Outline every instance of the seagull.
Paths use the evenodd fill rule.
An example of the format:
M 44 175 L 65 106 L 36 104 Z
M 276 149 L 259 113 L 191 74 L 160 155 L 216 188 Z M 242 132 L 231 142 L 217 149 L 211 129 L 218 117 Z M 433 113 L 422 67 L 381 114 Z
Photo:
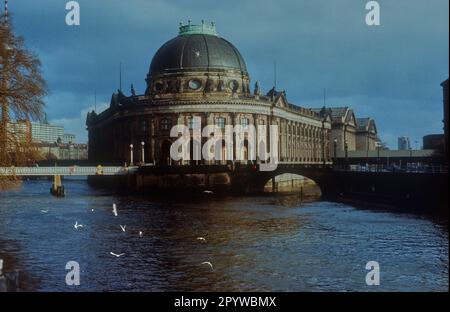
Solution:
M 111 252 L 110 253 L 110 254 L 116 257 L 120 257 L 126 254 L 123 254 L 125 253 L 118 254 Z
M 202 262 L 201 265 L 204 265 L 205 264 L 210 266 L 212 272 L 213 270 L 214 272 L 213 265 L 210 263 L 212 262 Z
M 139 231 L 139 236 L 142 237 L 143 233 L 142 231 Z
M 46 210 L 42 209 L 41 212 L 43 213 L 47 213 L 48 211 L 48 209 L 44 209 Z
M 94 212 L 94 209 L 92 207 L 91 211 Z
M 203 191 L 203 193 L 208 194 L 213 194 L 213 191 L 208 190 L 204 190 L 206 191 Z
M 113 204 L 113 210 L 112 211 L 115 217 L 116 216 L 117 218 L 118 214 L 117 211 L 116 204 Z
M 83 227 L 83 225 L 82 224 L 78 224 L 78 222 L 77 220 L 74 226 L 75 229 L 78 229 L 78 227 Z
M 126 225 L 122 226 L 121 224 L 120 226 L 123 232 L 127 231 L 126 230 Z
M 196 239 L 198 240 L 206 243 L 206 239 L 203 237 L 197 237 Z

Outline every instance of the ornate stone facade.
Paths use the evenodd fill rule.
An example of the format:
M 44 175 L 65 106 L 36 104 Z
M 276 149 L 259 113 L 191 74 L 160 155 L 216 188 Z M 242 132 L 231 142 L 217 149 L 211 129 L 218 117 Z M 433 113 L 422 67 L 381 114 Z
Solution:
M 125 96 L 120 90 L 112 96 L 110 107 L 99 114 L 92 112 L 87 115 L 87 124 L 89 132 L 89 158 L 92 162 L 117 164 L 130 163 L 133 156 L 134 163 L 141 162 L 144 154 L 144 162 L 157 165 L 217 164 L 217 161 L 172 161 L 169 156 L 170 146 L 177 138 L 170 137 L 170 128 L 177 124 L 183 124 L 192 128 L 193 116 L 201 117 L 201 127 L 214 124 L 221 128 L 225 125 L 279 125 L 279 161 L 284 162 L 311 164 L 325 164 L 331 161 L 330 149 L 331 119 L 329 114 L 322 115 L 309 109 L 296 106 L 288 102 L 285 92 L 273 89 L 263 96 L 257 82 L 254 91 L 250 92 L 250 80 L 244 60 L 237 49 L 229 42 L 217 36 L 214 25 L 189 25 L 181 25 L 179 35 L 162 46 L 153 58 L 147 78 L 147 89 L 143 95 L 135 95 L 134 87 L 130 96 Z M 248 159 L 245 145 L 241 153 Z
M 369 118 L 357 118 L 356 144 L 356 150 L 361 151 L 372 151 L 376 150 L 379 139 L 377 135 L 377 130 L 375 122 L 372 118 L 368 117 Z

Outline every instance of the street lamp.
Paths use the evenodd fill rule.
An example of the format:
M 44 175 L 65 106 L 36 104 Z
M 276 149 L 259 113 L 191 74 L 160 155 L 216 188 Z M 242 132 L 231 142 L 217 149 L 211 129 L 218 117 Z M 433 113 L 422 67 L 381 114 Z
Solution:
M 334 151 L 334 162 L 336 166 L 337 158 L 337 154 L 336 156 L 337 150 L 337 139 L 334 139 L 333 143 Z
M 377 171 L 379 171 L 380 157 L 380 150 L 381 146 L 380 142 L 376 142 L 377 156 Z
M 347 167 L 348 165 L 348 145 L 347 140 L 344 141 L 345 156 L 345 160 Z
M 145 143 L 143 140 L 141 143 L 141 161 L 143 165 L 145 163 L 145 159 L 144 148 Z
M 130 166 L 133 166 L 133 144 L 130 144 Z

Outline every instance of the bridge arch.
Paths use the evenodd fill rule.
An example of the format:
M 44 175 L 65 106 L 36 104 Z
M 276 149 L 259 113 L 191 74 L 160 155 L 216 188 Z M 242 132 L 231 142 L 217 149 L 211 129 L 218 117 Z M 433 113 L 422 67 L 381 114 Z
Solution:
M 310 165 L 299 165 L 279 164 L 276 170 L 272 171 L 261 171 L 255 170 L 248 174 L 246 178 L 240 177 L 237 179 L 242 179 L 242 183 L 246 183 L 245 188 L 248 192 L 255 193 L 263 193 L 267 183 L 278 176 L 285 174 L 299 175 L 315 182 L 315 183 L 320 190 L 322 197 L 326 197 L 332 189 L 332 169 L 330 166 Z
M 281 174 L 274 176 L 268 180 L 265 184 L 263 188 L 263 193 L 292 194 L 298 194 L 305 198 L 317 199 L 321 198 L 322 193 L 320 187 L 317 182 L 309 178 L 299 174 L 295 173 L 281 173 Z

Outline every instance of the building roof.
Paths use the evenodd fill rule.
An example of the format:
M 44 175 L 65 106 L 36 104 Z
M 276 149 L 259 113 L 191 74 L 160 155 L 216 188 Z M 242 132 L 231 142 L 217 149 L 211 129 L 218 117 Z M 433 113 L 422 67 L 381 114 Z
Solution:
M 168 41 L 160 47 L 154 56 L 150 65 L 149 76 L 176 71 L 212 71 L 232 69 L 248 74 L 245 62 L 240 53 L 235 46 L 226 40 L 215 35 L 215 25 L 212 32 L 210 26 L 206 27 L 201 25 L 188 25 L 186 26 L 180 26 L 180 34 L 176 37 Z
M 371 118 L 367 117 L 368 118 L 358 118 L 356 119 L 357 123 L 357 130 L 359 130 L 363 131 L 368 129 L 370 122 Z
M 366 118 L 358 118 L 356 119 L 357 125 L 357 131 L 364 132 L 371 132 L 376 134 L 377 133 L 377 129 L 375 123 L 375 122 L 372 118 L 368 117 L 364 117 Z
M 320 108 L 314 108 L 310 109 L 320 114 L 329 113 L 330 113 L 331 117 L 334 118 L 340 118 L 345 117 L 346 114 L 349 108 L 347 107 L 324 107 Z
M 344 107 L 325 107 L 325 106 L 321 108 L 312 108 L 311 110 L 315 112 L 321 116 L 321 117 L 325 117 L 326 114 L 330 115 L 333 122 L 340 123 L 350 123 L 355 119 L 354 116 L 353 110 L 346 106 Z

